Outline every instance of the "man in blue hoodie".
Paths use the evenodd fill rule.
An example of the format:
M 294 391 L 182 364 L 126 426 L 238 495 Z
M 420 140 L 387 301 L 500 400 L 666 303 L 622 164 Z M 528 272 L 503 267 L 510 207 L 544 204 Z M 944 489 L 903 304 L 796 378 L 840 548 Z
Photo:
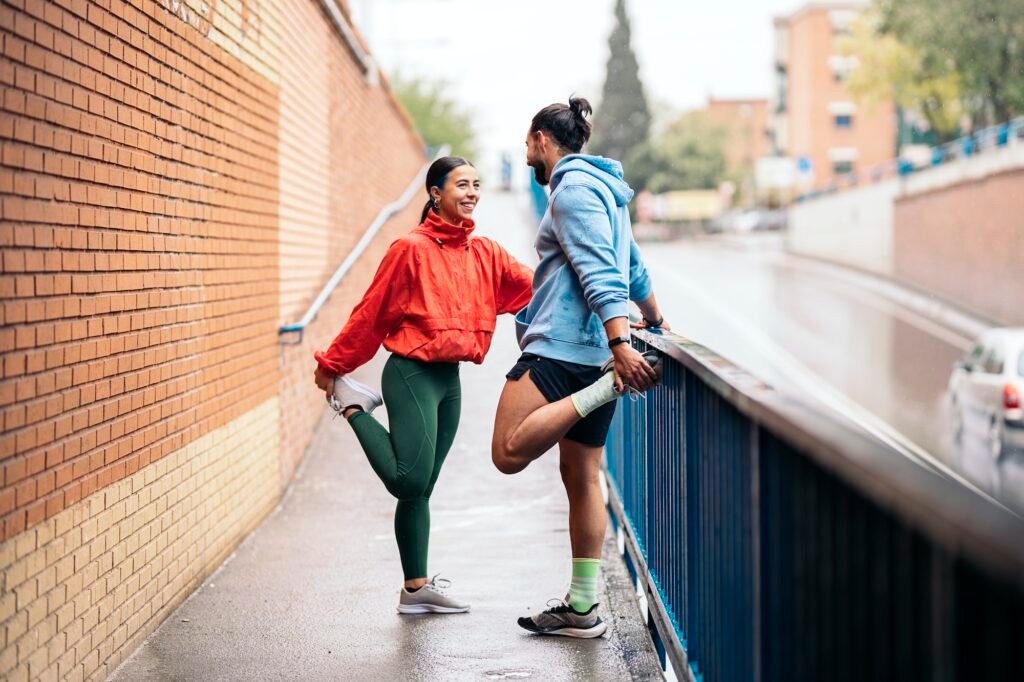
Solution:
M 632 326 L 666 328 L 633 236 L 627 206 L 633 196 L 618 161 L 580 153 L 591 134 L 589 102 L 573 97 L 568 104 L 552 104 L 535 115 L 526 139 L 527 160 L 540 184 L 552 187 L 547 210 L 540 224 L 536 245 L 541 260 L 535 272 L 532 301 L 516 318 L 522 356 L 510 372 L 498 406 L 492 444 L 492 460 L 502 473 L 515 474 L 557 444 L 559 448 L 561 475 L 569 498 L 569 525 L 573 564 L 569 594 L 554 607 L 518 622 L 532 632 L 579 637 L 598 637 L 607 629 L 596 613 L 601 551 L 608 519 L 598 483 L 602 452 L 618 396 L 647 390 L 657 382 L 659 370 L 656 354 L 642 355 L 630 346 L 628 308 L 630 299 L 639 306 L 644 322 Z

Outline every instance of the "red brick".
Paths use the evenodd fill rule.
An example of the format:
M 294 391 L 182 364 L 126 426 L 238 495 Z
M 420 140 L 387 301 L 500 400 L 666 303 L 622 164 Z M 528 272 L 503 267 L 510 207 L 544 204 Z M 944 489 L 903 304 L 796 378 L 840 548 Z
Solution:
M 36 338 L 35 333 L 35 328 L 30 326 L 20 326 L 15 329 L 15 343 L 14 347 L 20 350 L 21 349 L 31 348 L 35 347 Z
M 26 525 L 30 527 L 44 520 L 45 518 L 46 504 L 45 500 L 37 499 L 26 508 Z
M 26 425 L 30 417 L 26 405 L 22 404 L 15 404 L 6 409 L 3 414 L 3 429 L 8 432 L 12 432 Z
M 13 510 L 15 506 L 15 492 L 13 487 L 6 487 L 0 490 L 0 516 L 5 516 Z
M 65 497 L 63 491 L 59 491 L 46 498 L 46 517 L 51 518 L 57 514 L 65 508 Z
M 35 295 L 34 282 L 34 277 L 30 276 L 15 277 L 15 295 L 21 297 L 29 297 Z
M 24 323 L 27 318 L 27 309 L 28 303 L 24 300 L 11 300 L 3 304 L 4 318 L 4 324 L 8 325 Z
M 4 520 L 4 537 L 9 538 L 23 532 L 26 528 L 26 514 L 24 510 L 16 510 Z

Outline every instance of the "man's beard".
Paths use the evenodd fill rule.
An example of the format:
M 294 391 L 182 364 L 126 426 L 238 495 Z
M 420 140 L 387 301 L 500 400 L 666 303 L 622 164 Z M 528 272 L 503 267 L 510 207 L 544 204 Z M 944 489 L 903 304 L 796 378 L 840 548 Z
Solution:
M 548 185 L 549 181 L 547 168 L 543 160 L 538 159 L 529 164 L 533 169 L 536 181 L 542 186 Z

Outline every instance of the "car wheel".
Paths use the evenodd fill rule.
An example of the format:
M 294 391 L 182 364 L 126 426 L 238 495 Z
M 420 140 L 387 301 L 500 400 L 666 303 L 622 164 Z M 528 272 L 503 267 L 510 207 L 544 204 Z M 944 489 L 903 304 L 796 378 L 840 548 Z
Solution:
M 993 419 L 990 426 L 988 435 L 990 452 L 993 460 L 997 461 L 1001 459 L 1005 449 L 1003 427 L 1002 422 L 997 419 Z

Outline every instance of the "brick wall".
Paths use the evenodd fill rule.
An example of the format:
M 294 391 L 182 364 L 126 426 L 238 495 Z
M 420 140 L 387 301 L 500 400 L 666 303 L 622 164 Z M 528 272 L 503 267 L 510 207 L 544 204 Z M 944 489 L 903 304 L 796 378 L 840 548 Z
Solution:
M 369 86 L 348 51 L 323 19 L 316 4 L 307 0 L 287 0 L 281 9 L 290 19 L 281 29 L 281 114 L 280 118 L 281 182 L 280 324 L 297 323 L 322 285 L 326 282 L 384 205 L 396 199 L 423 166 L 422 143 L 411 134 L 409 123 L 391 107 L 388 90 Z M 282 473 L 287 480 L 300 459 L 325 403 L 313 384 L 313 350 L 326 348 L 363 292 L 389 243 L 417 224 L 422 203 L 418 197 L 405 211 L 391 220 L 305 333 L 301 344 L 282 346 L 280 358 Z
M 990 159 L 982 157 L 961 163 L 965 170 L 963 179 L 923 191 L 905 194 L 896 199 L 894 214 L 893 260 L 894 276 L 1007 326 L 1024 326 L 1024 230 L 1021 226 L 1024 213 L 1024 166 L 991 173 L 967 172 L 977 164 L 984 164 Z M 1015 154 L 1018 150 L 1011 149 L 989 156 L 994 160 Z M 929 179 L 922 173 L 921 181 Z
M 215 2 L 32 0 L 0 4 L 2 115 L 0 119 L 0 347 L 2 351 L 0 465 L 0 678 L 100 679 L 141 641 L 273 507 L 311 436 L 311 425 L 324 403 L 311 387 L 311 348 L 328 343 L 392 236 L 411 227 L 416 206 L 389 225 L 299 346 L 281 348 L 276 327 L 297 317 L 381 205 L 397 196 L 423 162 L 420 144 L 385 88 L 371 85 L 315 0 Z

